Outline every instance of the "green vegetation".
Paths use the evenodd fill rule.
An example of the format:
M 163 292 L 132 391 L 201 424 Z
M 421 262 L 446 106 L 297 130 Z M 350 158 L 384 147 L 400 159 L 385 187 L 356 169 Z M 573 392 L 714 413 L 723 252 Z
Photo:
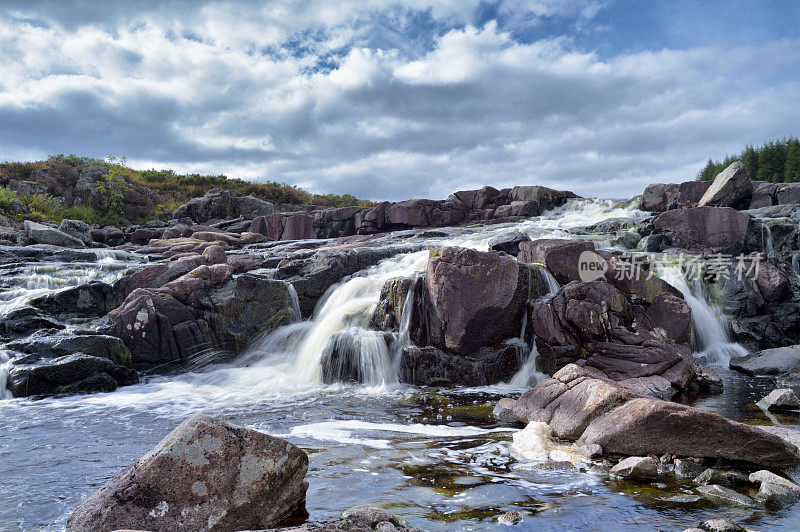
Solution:
M 712 180 L 723 170 L 732 163 L 736 161 L 742 161 L 748 169 L 753 179 L 761 181 L 776 182 L 800 182 L 800 139 L 793 137 L 777 141 L 771 141 L 759 147 L 748 146 L 738 155 L 727 156 L 723 161 L 715 161 L 709 160 L 705 167 L 698 174 L 698 180 Z
M 373 206 L 372 202 L 359 199 L 351 195 L 312 194 L 292 185 L 272 181 L 256 183 L 220 175 L 180 174 L 168 169 L 137 170 L 129 167 L 125 157 L 108 156 L 104 159 L 62 154 L 57 154 L 44 161 L 0 163 L 0 215 L 17 220 L 29 219 L 41 221 L 46 220 L 57 222 L 66 218 L 107 225 L 138 223 L 154 218 L 165 219 L 170 217 L 176 208 L 192 198 L 202 196 L 214 188 L 232 190 L 243 195 L 250 195 L 275 203 L 305 204 L 326 207 Z M 12 181 L 32 181 L 46 188 L 48 194 L 21 195 L 5 187 Z M 75 190 L 83 170 L 99 166 L 104 172 L 95 172 L 90 192 Z

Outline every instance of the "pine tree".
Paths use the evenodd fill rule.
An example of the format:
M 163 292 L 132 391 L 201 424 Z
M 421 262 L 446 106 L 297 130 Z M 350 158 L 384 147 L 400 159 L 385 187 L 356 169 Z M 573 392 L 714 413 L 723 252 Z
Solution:
M 780 159 L 781 159 L 779 150 L 774 142 L 770 142 L 762 147 L 759 154 L 757 179 L 762 181 L 775 182 L 780 182 L 782 178 L 785 163 L 785 159 L 781 165 Z
M 800 141 L 796 138 L 790 138 L 787 143 L 786 156 L 786 161 L 784 169 L 783 178 L 784 182 L 800 182 Z
M 758 159 L 759 155 L 755 148 L 750 144 L 742 153 L 741 159 L 747 168 L 751 176 L 757 176 L 758 170 Z
M 698 180 L 705 181 L 709 181 L 714 179 L 717 174 L 716 170 L 716 166 L 713 161 L 709 159 L 706 165 L 700 172 L 698 176 Z

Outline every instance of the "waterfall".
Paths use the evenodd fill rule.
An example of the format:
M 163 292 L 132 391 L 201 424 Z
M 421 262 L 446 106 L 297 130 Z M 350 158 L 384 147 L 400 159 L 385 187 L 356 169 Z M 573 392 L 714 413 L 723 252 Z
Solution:
M 728 320 L 720 308 L 711 306 L 708 302 L 701 284 L 693 281 L 691 288 L 684 274 L 678 266 L 673 266 L 658 264 L 657 268 L 659 277 L 680 291 L 691 309 L 692 321 L 692 341 L 695 357 L 705 359 L 707 363 L 714 364 L 727 365 L 731 359 L 745 356 L 749 354 L 746 349 L 736 343 L 732 343 L 728 335 Z
M 770 258 L 774 256 L 774 244 L 773 237 L 770 226 L 762 221 L 761 226 L 761 232 L 762 248 L 766 256 L 766 257 Z
M 538 356 L 538 351 L 535 342 L 535 336 L 533 334 L 529 344 L 525 343 L 526 328 L 529 317 L 527 310 L 524 315 L 519 341 L 527 348 L 527 357 L 517 372 L 508 383 L 515 387 L 528 387 L 533 379 L 538 383 L 548 376 L 538 371 L 536 360 Z M 559 283 L 545 267 L 540 269 L 548 288 L 548 293 L 542 298 L 545 299 L 554 296 L 560 288 Z
M 10 398 L 11 394 L 7 390 L 8 374 L 10 367 L 10 357 L 7 351 L 4 350 L 0 350 L 0 400 Z

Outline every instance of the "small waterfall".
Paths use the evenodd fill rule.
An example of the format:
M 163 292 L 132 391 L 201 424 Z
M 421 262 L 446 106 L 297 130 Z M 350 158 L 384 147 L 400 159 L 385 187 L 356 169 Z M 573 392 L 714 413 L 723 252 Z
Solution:
M 7 351 L 3 350 L 0 350 L 0 400 L 10 398 L 11 394 L 7 390 L 8 375 L 10 368 L 10 357 Z
M 691 288 L 684 274 L 678 266 L 657 265 L 659 277 L 680 291 L 692 312 L 692 344 L 697 358 L 703 358 L 710 364 L 727 365 L 731 359 L 745 356 L 749 354 L 746 349 L 736 343 L 732 343 L 728 335 L 728 321 L 721 309 L 710 305 L 699 282 L 694 282 Z
M 762 221 L 761 226 L 761 232 L 762 248 L 767 258 L 772 258 L 774 255 L 774 242 L 772 232 L 770 226 Z
M 293 284 L 288 283 L 288 290 L 292 305 L 293 316 L 292 321 L 293 323 L 302 319 L 302 315 L 299 303 L 298 295 L 295 288 Z

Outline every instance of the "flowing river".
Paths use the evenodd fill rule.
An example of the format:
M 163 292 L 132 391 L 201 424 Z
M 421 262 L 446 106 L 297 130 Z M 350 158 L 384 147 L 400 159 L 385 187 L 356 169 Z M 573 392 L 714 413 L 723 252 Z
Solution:
M 521 393 L 541 377 L 530 354 L 521 371 L 507 384 L 465 389 L 417 388 L 397 383 L 396 356 L 366 328 L 385 280 L 425 270 L 428 250 L 396 255 L 329 289 L 311 319 L 293 323 L 255 341 L 235 362 L 207 366 L 179 375 L 145 377 L 140 385 L 124 387 L 112 393 L 33 400 L 0 399 L 0 530 L 62 530 L 72 509 L 123 468 L 142 455 L 191 413 L 202 412 L 288 439 L 308 452 L 310 460 L 307 508 L 312 521 L 335 519 L 347 507 L 366 504 L 383 506 L 415 526 L 430 530 L 505 530 L 496 517 L 510 510 L 519 510 L 525 516 L 518 529 L 644 530 L 682 530 L 714 517 L 727 517 L 760 529 L 797 530 L 800 510 L 789 508 L 778 513 L 713 505 L 704 501 L 685 503 L 668 500 L 687 491 L 688 485 L 674 484 L 665 487 L 609 480 L 588 471 L 542 469 L 516 455 L 512 447 L 513 430 L 493 422 L 490 413 L 498 398 Z M 724 316 L 709 304 L 700 286 L 693 286 L 677 272 L 664 270 L 660 274 L 683 293 L 692 308 L 695 352 L 723 376 L 725 393 L 695 401 L 696 405 L 751 424 L 771 422 L 753 403 L 774 388 L 773 382 L 727 371 L 727 361 L 746 352 L 728 340 Z M 0 285 L 0 317 L 31 297 L 94 280 L 113 281 L 128 268 L 138 267 L 146 260 L 130 253 L 105 253 L 83 262 L 21 263 L 5 267 Z M 542 217 L 515 224 L 438 230 L 423 241 L 430 246 L 456 245 L 486 250 L 491 237 L 515 230 L 535 237 L 588 238 L 569 231 L 611 218 L 642 219 L 646 213 L 608 201 L 575 201 Z M 321 380 L 320 353 L 332 334 L 345 329 L 362 337 L 360 359 L 367 383 L 324 385 Z M 4 390 L 8 356 L 0 346 L 0 390 Z M 781 423 L 797 424 L 796 418 L 782 416 Z M 596 237 L 598 248 L 611 245 Z

